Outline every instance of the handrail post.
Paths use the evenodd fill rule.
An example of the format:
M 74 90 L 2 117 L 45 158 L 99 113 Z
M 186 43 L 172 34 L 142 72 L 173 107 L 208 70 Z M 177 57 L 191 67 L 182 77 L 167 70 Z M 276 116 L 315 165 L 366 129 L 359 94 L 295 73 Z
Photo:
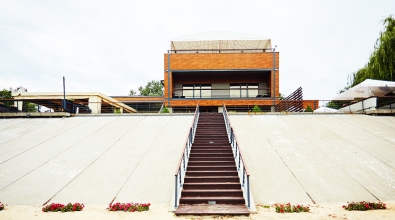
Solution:
M 250 206 L 250 196 L 249 181 L 249 175 L 247 175 L 247 207 L 249 210 Z
M 174 203 L 175 207 L 174 205 L 175 209 L 177 207 L 178 195 L 178 180 L 177 182 L 178 177 L 176 174 L 175 179 L 175 205 Z

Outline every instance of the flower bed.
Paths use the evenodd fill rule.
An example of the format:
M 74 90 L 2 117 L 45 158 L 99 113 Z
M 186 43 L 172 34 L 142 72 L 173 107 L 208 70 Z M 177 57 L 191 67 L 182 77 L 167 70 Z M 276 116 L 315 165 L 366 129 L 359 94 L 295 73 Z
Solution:
M 120 211 L 131 212 L 140 211 L 138 212 L 144 211 L 148 211 L 149 209 L 150 203 L 144 204 L 146 203 L 117 203 L 113 204 L 110 204 L 107 210 L 112 211 Z
M 3 205 L 0 201 L 0 211 L 3 210 L 4 210 L 4 203 Z
M 66 205 L 58 203 L 52 203 L 42 208 L 42 211 L 45 212 L 59 212 L 57 211 L 65 212 L 78 211 L 82 211 L 85 206 L 83 205 L 85 204 L 75 203 L 76 204 L 69 203 Z
M 349 203 L 348 201 L 347 205 L 343 205 L 342 208 L 349 211 L 355 210 L 360 211 L 372 210 L 381 209 L 386 209 L 386 204 L 385 204 L 382 202 L 369 202 L 363 201 L 361 202 L 353 202 Z
M 275 204 L 274 206 L 277 213 L 292 213 L 297 212 L 295 213 L 304 212 L 309 212 L 310 210 L 311 209 L 307 206 L 299 205 L 293 205 L 293 206 L 289 203 L 285 203 L 287 204 Z

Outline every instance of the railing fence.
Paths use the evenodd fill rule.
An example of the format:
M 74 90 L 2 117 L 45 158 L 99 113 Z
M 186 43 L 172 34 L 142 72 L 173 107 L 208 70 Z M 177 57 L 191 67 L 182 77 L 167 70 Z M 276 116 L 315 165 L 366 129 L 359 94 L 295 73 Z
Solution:
M 197 125 L 200 113 L 199 112 L 199 103 L 198 103 L 195 109 L 195 111 L 194 118 L 187 137 L 186 140 L 177 169 L 175 175 L 175 187 L 174 208 L 178 207 L 179 201 L 181 194 L 181 192 L 183 185 L 188 162 L 189 160 L 190 152 L 192 145 L 194 141 L 196 130 Z

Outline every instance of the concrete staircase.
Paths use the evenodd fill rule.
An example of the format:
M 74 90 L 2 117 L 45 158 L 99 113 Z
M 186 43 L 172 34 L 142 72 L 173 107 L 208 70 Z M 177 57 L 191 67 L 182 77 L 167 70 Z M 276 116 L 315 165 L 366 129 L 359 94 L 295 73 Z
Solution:
M 183 187 L 180 200 L 180 204 L 175 213 L 177 215 L 249 215 L 249 211 L 246 207 L 236 166 L 231 147 L 226 131 L 223 115 L 219 113 L 200 113 L 199 120 L 197 126 L 195 138 L 192 146 Z

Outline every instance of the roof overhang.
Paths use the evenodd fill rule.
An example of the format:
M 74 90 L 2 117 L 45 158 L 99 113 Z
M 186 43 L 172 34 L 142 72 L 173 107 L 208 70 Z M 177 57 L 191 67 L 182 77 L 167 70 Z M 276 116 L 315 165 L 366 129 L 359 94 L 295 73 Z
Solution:
M 115 107 L 122 108 L 126 111 L 130 113 L 137 113 L 137 110 L 115 99 L 105 95 L 99 92 L 68 92 L 64 95 L 66 95 L 66 99 L 88 99 L 92 97 L 97 97 L 101 99 L 102 101 L 107 103 Z M 63 93 L 61 92 L 13 92 L 12 95 L 14 99 L 23 100 L 27 100 L 54 99 L 63 99 Z

